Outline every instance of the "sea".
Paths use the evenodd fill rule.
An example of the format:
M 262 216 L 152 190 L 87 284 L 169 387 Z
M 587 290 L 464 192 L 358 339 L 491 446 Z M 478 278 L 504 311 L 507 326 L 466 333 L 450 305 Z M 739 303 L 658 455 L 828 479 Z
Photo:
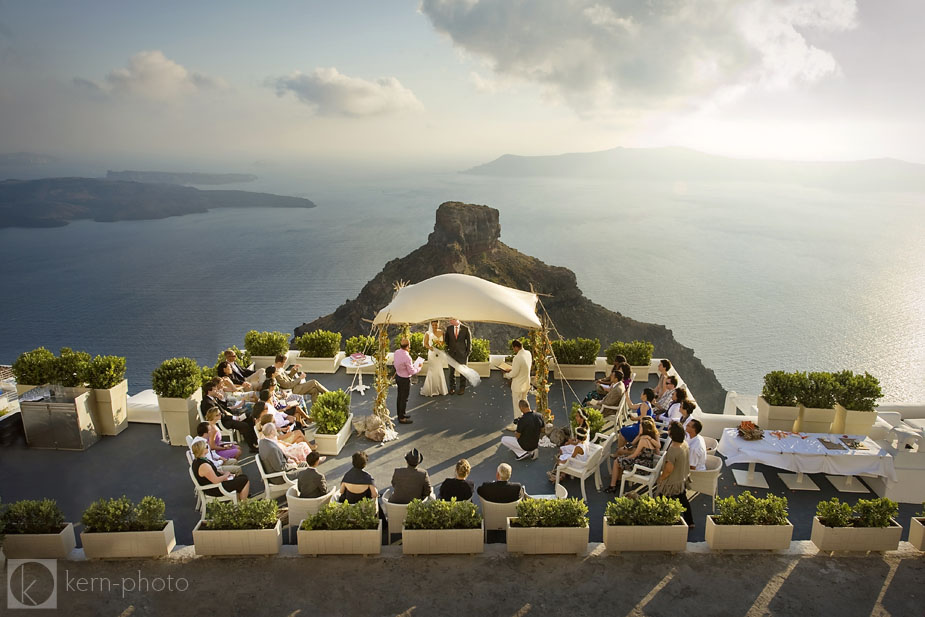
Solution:
M 727 390 L 758 394 L 764 373 L 774 370 L 853 370 L 878 376 L 888 402 L 925 402 L 925 194 L 860 192 L 753 183 L 709 183 L 619 182 L 600 179 L 503 178 L 454 173 L 398 173 L 355 177 L 289 172 L 262 174 L 258 181 L 228 188 L 304 196 L 318 204 L 314 209 L 226 209 L 160 220 L 101 223 L 83 221 L 52 229 L 0 229 L 0 364 L 10 364 L 21 352 L 41 346 L 57 351 L 61 347 L 126 356 L 130 393 L 149 388 L 151 371 L 164 359 L 184 355 L 211 366 L 224 347 L 243 344 L 244 333 L 252 329 L 290 331 L 329 312 L 357 294 L 388 260 L 405 255 L 426 242 L 438 204 L 449 200 L 483 204 L 499 209 L 503 242 L 527 254 L 573 270 L 585 295 L 603 306 L 641 321 L 664 324 L 706 364 Z

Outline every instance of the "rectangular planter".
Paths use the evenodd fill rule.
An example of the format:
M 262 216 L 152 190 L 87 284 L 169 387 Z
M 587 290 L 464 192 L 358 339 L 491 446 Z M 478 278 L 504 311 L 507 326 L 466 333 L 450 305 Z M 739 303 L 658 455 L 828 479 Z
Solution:
M 68 522 L 61 532 L 48 534 L 8 534 L 4 536 L 3 551 L 7 559 L 66 559 L 70 553 L 76 546 L 76 539 L 73 524 Z
M 687 544 L 688 526 L 681 520 L 673 525 L 609 525 L 605 515 L 603 522 L 603 537 L 605 546 L 608 552 L 636 551 L 651 551 L 684 552 Z
M 158 404 L 169 435 L 170 445 L 186 447 L 186 435 L 195 435 L 196 426 L 199 422 L 199 405 L 202 399 L 202 392 L 200 388 L 189 397 L 185 399 L 164 397 L 158 396 Z
M 332 374 L 337 372 L 341 362 L 346 356 L 345 352 L 341 351 L 336 356 L 329 358 L 319 358 L 298 356 L 292 364 L 300 364 L 304 373 L 324 374 Z
M 890 527 L 882 528 L 860 528 L 850 527 L 840 528 L 826 527 L 819 521 L 818 517 L 814 517 L 811 535 L 811 540 L 819 550 L 824 552 L 841 551 L 859 551 L 863 552 L 872 551 L 886 551 L 897 550 L 901 538 L 902 527 L 892 518 Z
M 376 555 L 381 553 L 382 523 L 381 519 L 376 530 L 339 530 L 335 531 L 323 530 L 305 530 L 299 529 L 297 533 L 298 553 L 304 555 Z
M 352 422 L 354 415 L 350 413 L 344 426 L 337 434 L 331 435 L 327 434 L 315 433 L 315 441 L 318 453 L 322 455 L 337 456 L 348 440 L 353 430 Z
M 757 402 L 758 412 L 757 425 L 764 430 L 770 430 L 793 431 L 795 423 L 799 416 L 800 408 L 796 406 L 772 406 L 762 397 L 758 397 Z
M 156 531 L 120 532 L 95 533 L 81 532 L 80 536 L 84 552 L 87 558 L 93 559 L 166 556 L 176 546 L 176 542 L 173 521 L 168 521 L 163 530 Z
M 252 355 L 251 358 L 254 366 L 254 370 L 265 369 L 274 364 L 275 360 L 275 356 L 256 356 Z
M 916 549 L 920 551 L 925 551 L 925 518 L 918 518 L 914 517 L 910 519 L 909 537 L 908 541 Z
M 706 541 L 711 550 L 785 550 L 789 548 L 793 531 L 793 525 L 788 521 L 788 525 L 716 525 L 713 515 L 708 515 L 705 529 Z
M 480 377 L 485 378 L 489 378 L 491 371 L 491 363 L 487 361 L 485 362 L 469 362 L 468 366 L 477 372 Z
M 800 432 L 813 433 L 830 433 L 835 419 L 835 409 L 808 408 L 801 406 L 800 415 L 797 422 L 796 430 Z
M 122 380 L 118 385 L 108 389 L 93 389 L 93 406 L 92 411 L 97 430 L 103 435 L 113 436 L 119 434 L 128 426 L 127 409 L 127 380 Z
M 835 418 L 831 426 L 831 433 L 842 434 L 868 436 L 877 418 L 877 412 L 868 412 L 849 410 L 836 403 L 835 410 Z
M 575 527 L 532 527 L 528 528 L 512 526 L 511 522 L 518 519 L 509 517 L 507 521 L 506 533 L 507 537 L 507 549 L 509 553 L 538 554 L 571 554 L 582 555 L 587 551 L 590 527 L 579 528 Z
M 482 527 L 475 529 L 425 530 L 414 530 L 403 528 L 402 533 L 402 546 L 403 554 L 411 555 L 420 554 L 475 554 L 484 552 L 484 521 Z
M 277 555 L 282 544 L 281 522 L 277 521 L 276 526 L 270 529 L 250 530 L 206 530 L 200 529 L 204 521 L 199 521 L 193 531 L 193 539 L 197 555 Z
M 581 381 L 594 381 L 596 373 L 596 368 L 594 364 L 586 365 L 558 364 L 553 365 L 554 374 L 556 379 L 561 379 Z
M 635 374 L 634 383 L 645 384 L 648 382 L 649 370 L 650 367 L 648 366 L 631 366 L 631 372 Z

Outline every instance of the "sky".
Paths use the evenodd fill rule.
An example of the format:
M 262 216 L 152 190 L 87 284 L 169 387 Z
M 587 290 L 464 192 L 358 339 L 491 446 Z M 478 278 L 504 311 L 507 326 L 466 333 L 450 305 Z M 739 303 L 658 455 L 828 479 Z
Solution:
M 380 163 L 469 167 L 505 154 L 542 155 L 626 147 L 680 146 L 736 157 L 805 160 L 837 160 L 891 157 L 925 164 L 925 36 L 925 2 L 917 0 L 469 0 L 274 1 L 0 0 L 0 153 L 22 151 L 69 157 L 207 161 L 232 164 L 297 160 L 369 165 Z

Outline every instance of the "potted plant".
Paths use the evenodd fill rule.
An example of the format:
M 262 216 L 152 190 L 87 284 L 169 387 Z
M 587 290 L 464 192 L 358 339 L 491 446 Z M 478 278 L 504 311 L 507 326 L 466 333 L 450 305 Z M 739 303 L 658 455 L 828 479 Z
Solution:
M 202 376 L 201 369 L 195 361 L 189 358 L 173 358 L 164 361 L 152 374 L 152 386 L 158 397 L 158 402 L 163 420 L 167 428 L 171 445 L 186 447 L 186 435 L 195 435 L 195 428 L 199 421 L 199 404 L 202 399 Z
M 86 384 L 88 380 L 91 357 L 89 353 L 73 350 L 67 347 L 59 349 L 59 354 L 52 364 L 53 375 L 51 383 L 65 387 L 79 390 L 75 394 L 81 394 L 87 391 Z
M 490 340 L 481 338 L 473 338 L 471 350 L 468 362 L 468 366 L 476 371 L 480 377 L 485 378 L 490 377 L 491 366 L 490 357 Z
M 604 515 L 603 526 L 605 547 L 609 552 L 632 551 L 662 551 L 681 552 L 686 549 L 688 527 L 681 517 L 684 508 L 678 499 L 670 499 L 664 496 L 654 497 L 646 495 L 637 498 L 625 497 L 618 497 L 607 504 Z
M 374 356 L 378 347 L 376 337 L 369 335 L 357 335 L 348 338 L 345 342 L 345 356 L 350 356 L 354 354 L 361 353 L 368 356 Z M 353 374 L 359 371 L 363 374 L 374 374 L 376 370 L 375 364 L 360 368 L 346 368 L 347 374 Z M 391 362 L 392 353 L 388 353 L 387 363 Z
M 375 501 L 366 498 L 355 504 L 332 502 L 327 503 L 316 513 L 305 518 L 300 525 L 297 538 L 299 553 L 305 555 L 352 554 L 372 555 L 381 553 L 382 526 Z
M 423 501 L 416 499 L 409 504 L 402 532 L 402 540 L 403 554 L 472 554 L 484 552 L 484 526 L 482 516 L 472 501 L 457 501 L 454 497 L 451 501 L 437 500 Z
M 792 431 L 799 416 L 800 409 L 797 401 L 801 380 L 806 378 L 804 373 L 789 373 L 782 371 L 772 371 L 764 376 L 764 382 L 762 393 L 757 402 L 758 412 L 757 425 L 768 430 L 777 430 Z
M 173 521 L 164 520 L 165 506 L 163 499 L 151 496 L 144 497 L 137 505 L 128 498 L 124 494 L 121 498 L 101 499 L 91 504 L 82 515 L 83 530 L 80 536 L 86 558 L 154 557 L 167 555 L 176 544 Z
M 40 347 L 31 351 L 22 353 L 12 364 L 12 370 L 17 382 L 17 394 L 20 395 L 36 387 L 53 381 L 55 356 L 51 351 L 43 347 Z
M 832 374 L 825 372 L 811 372 L 801 382 L 797 397 L 800 407 L 800 413 L 794 429 L 799 432 L 818 433 L 830 433 L 835 417 L 835 401 L 836 383 Z
M 276 355 L 287 355 L 289 350 L 289 336 L 285 333 L 276 331 L 270 332 L 259 332 L 255 330 L 250 330 L 245 334 L 244 341 L 245 347 L 254 363 L 254 369 L 264 369 L 274 364 Z
M 923 509 L 917 516 L 913 516 L 910 520 L 909 538 L 908 540 L 913 547 L 920 551 L 925 551 L 925 503 L 922 503 Z
M 315 440 L 319 454 L 326 455 L 337 455 L 344 446 L 349 438 L 352 431 L 352 425 L 353 415 L 350 411 L 350 396 L 341 389 L 320 394 L 311 407 L 311 416 L 317 427 Z
M 574 338 L 552 341 L 551 346 L 555 360 L 554 369 L 556 379 L 579 380 L 594 380 L 596 371 L 595 364 L 597 356 L 601 346 L 599 339 Z
M 205 519 L 198 522 L 193 531 L 194 549 L 198 555 L 274 555 L 278 553 L 282 543 L 281 523 L 278 518 L 278 505 L 275 500 L 251 499 L 240 503 L 226 502 L 210 502 L 207 507 L 207 515 Z
M 299 356 L 296 361 L 306 373 L 315 373 L 332 374 L 336 372 L 340 365 L 341 360 L 345 357 L 345 353 L 340 350 L 342 335 L 338 332 L 332 332 L 325 330 L 316 330 L 300 336 L 294 340 L 294 344 L 299 350 Z
M 65 559 L 76 546 L 76 541 L 73 524 L 65 522 L 64 516 L 54 500 L 22 500 L 6 506 L 0 517 L 5 533 L 3 551 L 7 558 L 14 559 L 46 558 L 51 559 Z
M 507 518 L 507 552 L 530 554 L 585 554 L 589 542 L 588 511 L 586 502 L 576 498 L 566 499 L 523 499 L 517 506 L 517 517 Z
M 578 402 L 573 402 L 571 409 L 570 420 L 571 428 L 577 426 L 579 413 L 582 413 L 587 419 L 587 424 L 590 432 L 589 439 L 593 440 L 597 433 L 601 431 L 605 425 L 606 421 L 601 411 L 592 407 L 586 407 L 582 408 Z
M 895 519 L 898 513 L 898 504 L 886 498 L 877 498 L 869 500 L 859 499 L 853 508 L 848 503 L 842 503 L 834 496 L 831 500 L 818 502 L 810 539 L 820 551 L 828 552 L 837 551 L 882 551 L 897 550 L 901 538 L 902 528 Z
M 851 371 L 845 370 L 832 375 L 836 384 L 835 393 L 835 419 L 832 425 L 831 432 L 867 436 L 877 417 L 875 410 L 876 403 L 882 396 L 882 390 L 878 379 L 866 372 L 862 375 L 856 374 Z
M 94 421 L 99 432 L 104 435 L 116 435 L 122 432 L 128 426 L 127 413 L 127 381 L 124 377 L 126 368 L 126 362 L 124 357 L 114 356 L 101 356 L 97 355 L 90 361 L 88 372 L 88 385 L 93 391 L 94 409 Z
M 713 550 L 739 549 L 754 550 L 783 550 L 789 548 L 793 530 L 793 526 L 788 519 L 787 499 L 773 495 L 763 498 L 754 497 L 748 490 L 741 494 L 717 500 L 718 514 L 708 515 L 705 532 L 707 544 Z
M 647 383 L 649 374 L 652 356 L 654 352 L 654 346 L 651 342 L 637 340 L 628 343 L 617 341 L 612 343 L 607 349 L 605 353 L 607 364 L 605 370 L 612 366 L 617 355 L 621 355 L 625 357 L 632 370 L 635 375 L 635 381 L 642 383 Z

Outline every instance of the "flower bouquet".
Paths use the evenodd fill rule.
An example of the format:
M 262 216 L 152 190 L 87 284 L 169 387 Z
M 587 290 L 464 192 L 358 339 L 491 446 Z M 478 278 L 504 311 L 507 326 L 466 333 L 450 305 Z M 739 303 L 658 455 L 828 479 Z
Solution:
M 764 436 L 764 431 L 761 429 L 751 421 L 742 421 L 738 428 L 738 435 L 747 440 L 761 440 Z

